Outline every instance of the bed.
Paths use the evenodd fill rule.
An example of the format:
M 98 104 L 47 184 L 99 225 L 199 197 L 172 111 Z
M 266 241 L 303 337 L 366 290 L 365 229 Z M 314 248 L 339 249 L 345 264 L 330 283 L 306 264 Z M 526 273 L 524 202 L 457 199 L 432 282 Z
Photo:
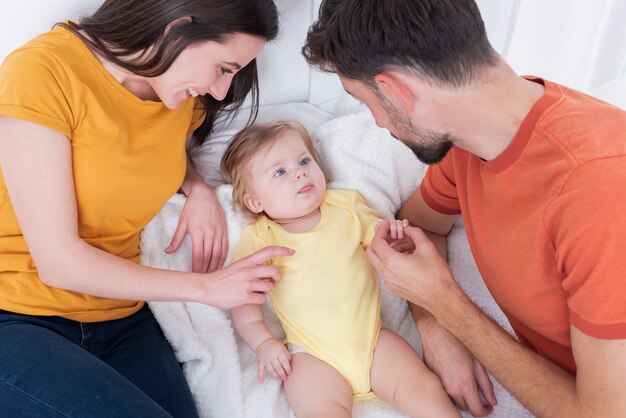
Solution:
M 331 173 L 330 187 L 357 189 L 381 216 L 390 218 L 418 184 L 426 168 L 403 146 L 389 136 L 388 132 L 376 127 L 369 112 L 345 94 L 335 76 L 316 72 L 307 67 L 299 52 L 308 26 L 313 19 L 319 1 L 303 2 L 285 0 L 278 3 L 282 10 L 282 28 L 279 40 L 264 51 L 259 59 L 262 104 L 258 120 L 296 119 L 312 132 L 316 146 Z M 293 417 L 278 379 L 269 379 L 261 386 L 257 380 L 254 354 L 235 334 L 227 312 L 194 303 L 151 303 L 150 305 L 181 361 L 202 417 Z M 219 159 L 230 139 L 244 124 L 244 116 L 239 116 L 229 125 L 222 120 L 209 142 L 191 154 L 194 165 L 206 182 L 218 188 L 218 196 L 227 213 L 230 243 L 234 243 L 246 221 L 232 209 L 229 186 L 224 186 L 219 171 Z M 178 195 L 172 198 L 145 231 L 142 240 L 142 262 L 156 267 L 186 270 L 190 268 L 190 241 L 175 255 L 164 255 L 163 251 L 173 234 L 185 198 Z M 468 246 L 462 222 L 457 221 L 448 239 L 449 260 L 456 278 L 472 300 L 511 334 L 510 326 L 482 282 Z M 406 302 L 392 295 L 381 282 L 383 300 L 381 311 L 384 325 L 406 338 L 417 351 L 421 351 L 420 342 Z M 528 12 L 516 2 L 501 2 L 495 9 L 486 2 L 478 2 L 485 13 L 490 39 L 501 52 L 518 41 L 511 33 L 510 28 L 497 23 L 504 15 L 511 23 Z M 533 416 L 494 380 L 495 390 L 499 403 L 491 416 L 497 417 L 528 417 Z M 355 404 L 354 417 L 404 417 L 402 413 L 380 400 Z M 624 106 L 624 95 L 615 92 L 624 91 L 625 77 L 614 77 L 611 82 L 597 90 L 600 96 Z M 266 304 L 264 309 L 271 331 L 279 338 L 284 334 L 270 306 Z M 544 72 L 551 68 L 548 62 Z
M 279 380 L 269 379 L 262 385 L 258 383 L 254 355 L 234 332 L 228 312 L 197 303 L 150 302 L 150 306 L 181 362 L 202 417 L 249 417 L 286 418 L 292 416 Z M 330 187 L 358 190 L 381 217 L 390 218 L 417 186 L 426 169 L 405 146 L 392 138 L 387 131 L 377 127 L 368 111 L 364 110 L 334 118 L 307 102 L 285 105 L 268 105 L 261 108 L 258 120 L 296 119 L 311 131 L 316 148 L 330 170 Z M 171 198 L 155 219 L 145 229 L 141 240 L 142 263 L 155 267 L 189 271 L 191 259 L 191 247 L 188 237 L 177 254 L 167 255 L 163 253 L 175 229 L 185 199 L 181 194 Z M 220 184 L 218 159 L 228 141 L 244 122 L 243 115 L 193 154 L 194 161 L 207 182 L 216 186 L 219 198 L 227 214 L 229 241 L 233 244 L 248 221 L 232 207 L 231 186 Z M 506 329 L 510 331 L 508 324 L 483 285 L 470 254 L 462 224 L 457 222 L 448 240 L 450 261 L 454 274 L 472 298 Z M 419 353 L 421 349 L 418 333 L 405 301 L 392 295 L 381 281 L 382 301 L 381 313 L 384 326 L 403 336 Z M 356 403 L 354 417 L 405 417 L 402 413 L 380 400 Z M 495 417 L 518 417 L 531 416 L 505 391 L 496 384 L 496 395 L 499 401 Z M 285 336 L 270 306 L 267 302 L 263 309 L 270 329 L 278 339 Z
M 390 217 L 417 186 L 426 169 L 405 147 L 391 138 L 386 131 L 376 127 L 369 112 L 345 94 L 335 76 L 312 71 L 299 54 L 309 24 L 313 21 L 320 0 L 277 0 L 281 15 L 281 32 L 277 41 L 265 49 L 259 59 L 261 94 L 260 120 L 295 119 L 308 128 L 322 157 L 331 170 L 331 187 L 357 189 L 381 216 Z M 588 2 L 584 0 L 553 0 L 548 7 L 543 2 L 514 0 L 478 0 L 492 44 L 520 73 L 533 73 L 588 92 L 626 108 L 626 27 L 622 25 L 626 10 L 624 2 Z M 279 381 L 268 378 L 263 386 L 257 382 L 254 355 L 235 335 L 228 312 L 200 304 L 152 302 L 151 307 L 182 364 L 202 417 L 224 417 L 286 418 L 292 416 Z M 0 30 L 0 58 L 25 41 L 50 27 L 53 22 L 77 16 L 95 9 L 103 0 L 28 0 L 0 6 L 0 14 L 12 17 Z M 206 182 L 216 187 L 228 219 L 229 241 L 234 244 L 246 222 L 232 207 L 229 186 L 223 184 L 219 171 L 219 160 L 229 140 L 244 125 L 247 115 L 241 114 L 233 120 L 220 119 L 214 134 L 206 144 L 192 152 L 193 163 Z M 164 252 L 172 236 L 185 199 L 175 194 L 143 232 L 141 247 L 143 265 L 189 271 L 191 262 L 190 244 L 188 239 L 177 253 L 168 256 Z M 449 260 L 456 278 L 471 298 L 510 333 L 509 325 L 483 284 L 470 252 L 462 224 L 459 220 L 448 238 Z M 382 315 L 384 325 L 402 335 L 419 352 L 420 342 L 406 302 L 394 296 L 382 285 Z M 532 416 L 494 380 L 498 404 L 492 417 L 527 417 Z M 405 416 L 382 400 L 357 403 L 354 417 L 400 417 Z M 282 331 L 270 305 L 264 305 L 271 332 L 280 338 Z

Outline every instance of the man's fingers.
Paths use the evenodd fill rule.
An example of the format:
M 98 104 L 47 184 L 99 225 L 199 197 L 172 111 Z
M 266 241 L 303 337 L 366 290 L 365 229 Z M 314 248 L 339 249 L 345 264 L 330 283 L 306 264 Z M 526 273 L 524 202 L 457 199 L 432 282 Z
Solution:
M 380 238 L 385 239 L 388 234 L 390 230 L 390 222 L 387 220 L 378 223 L 378 228 L 375 229 L 375 237 L 373 238 Z
M 478 417 L 486 416 L 490 413 L 492 409 L 491 405 L 483 405 L 479 394 L 477 385 L 471 385 L 470 393 L 465 393 L 464 397 L 467 407 L 473 416 Z
M 409 253 L 415 250 L 415 245 L 412 241 L 408 240 L 409 241 L 402 239 L 404 240 L 393 242 L 390 246 L 396 251 L 402 253 Z
M 372 247 L 371 247 L 366 250 L 366 254 L 369 260 L 372 265 L 378 272 L 382 274 L 382 271 L 385 267 L 381 259 Z
M 471 399 L 468 403 L 468 408 L 473 417 L 483 417 L 488 415 L 492 412 L 493 408 L 491 405 L 483 405 L 479 399 Z
M 463 411 L 467 411 L 468 409 L 467 405 L 463 397 L 464 396 L 456 395 L 450 395 L 450 397 L 457 408 Z
M 425 242 L 430 242 L 430 241 L 422 229 L 417 227 L 408 227 L 404 229 L 405 236 L 406 234 L 414 243 Z
M 487 401 L 493 406 L 497 406 L 497 399 L 494 392 L 493 384 L 489 376 L 480 362 L 474 359 L 474 364 L 476 380 L 480 390 Z

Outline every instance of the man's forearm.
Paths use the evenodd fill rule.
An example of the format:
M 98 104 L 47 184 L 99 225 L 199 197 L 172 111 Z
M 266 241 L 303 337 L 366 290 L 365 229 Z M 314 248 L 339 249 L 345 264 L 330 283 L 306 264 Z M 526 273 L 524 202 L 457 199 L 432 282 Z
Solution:
M 575 417 L 582 415 L 576 391 L 575 378 L 565 371 L 544 358 L 521 345 L 471 302 L 460 288 L 453 299 L 431 310 L 439 323 L 446 328 L 463 343 L 497 380 L 537 417 Z

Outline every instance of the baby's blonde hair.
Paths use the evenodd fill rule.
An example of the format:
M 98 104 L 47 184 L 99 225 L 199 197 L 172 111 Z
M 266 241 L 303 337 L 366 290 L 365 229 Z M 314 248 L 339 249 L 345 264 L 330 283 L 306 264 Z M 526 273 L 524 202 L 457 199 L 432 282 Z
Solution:
M 243 214 L 250 219 L 254 219 L 260 215 L 253 212 L 244 204 L 244 195 L 246 191 L 246 178 L 250 175 L 249 168 L 249 163 L 253 156 L 263 149 L 271 145 L 286 132 L 293 131 L 301 137 L 306 147 L 322 170 L 327 179 L 327 173 L 314 147 L 312 139 L 306 129 L 296 121 L 277 121 L 279 122 L 253 124 L 236 134 L 229 144 L 222 158 L 220 167 L 222 176 L 225 181 L 233 186 L 232 196 L 234 205 L 240 208 Z

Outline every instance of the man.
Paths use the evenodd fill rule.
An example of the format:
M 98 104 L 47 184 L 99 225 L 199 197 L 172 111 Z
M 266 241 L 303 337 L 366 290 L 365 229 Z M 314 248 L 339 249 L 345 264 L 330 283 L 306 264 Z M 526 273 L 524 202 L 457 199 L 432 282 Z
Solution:
M 543 417 L 626 417 L 626 239 L 626 112 L 562 86 L 541 79 L 518 77 L 488 43 L 478 8 L 473 0 L 324 0 L 320 9 L 319 20 L 311 27 L 303 52 L 309 63 L 338 74 L 345 89 L 369 107 L 377 123 L 407 144 L 421 160 L 432 165 L 418 189 L 397 214 L 419 227 L 406 230 L 415 251 L 402 252 L 382 239 L 388 230 L 381 227 L 368 255 L 392 291 L 412 303 L 426 358 L 460 407 L 467 406 L 474 415 L 486 415 L 495 404 L 492 389 L 476 359 L 535 415 Z M 483 279 L 510 322 L 519 340 L 513 339 L 475 306 L 458 286 L 447 265 L 425 233 L 447 236 L 458 214 L 463 216 L 469 242 Z M 472 375 L 471 384 L 454 385 L 458 366 L 450 362 L 466 361 L 463 376 Z M 479 404 L 480 391 L 491 405 Z M 475 358 L 463 351 L 460 340 Z

